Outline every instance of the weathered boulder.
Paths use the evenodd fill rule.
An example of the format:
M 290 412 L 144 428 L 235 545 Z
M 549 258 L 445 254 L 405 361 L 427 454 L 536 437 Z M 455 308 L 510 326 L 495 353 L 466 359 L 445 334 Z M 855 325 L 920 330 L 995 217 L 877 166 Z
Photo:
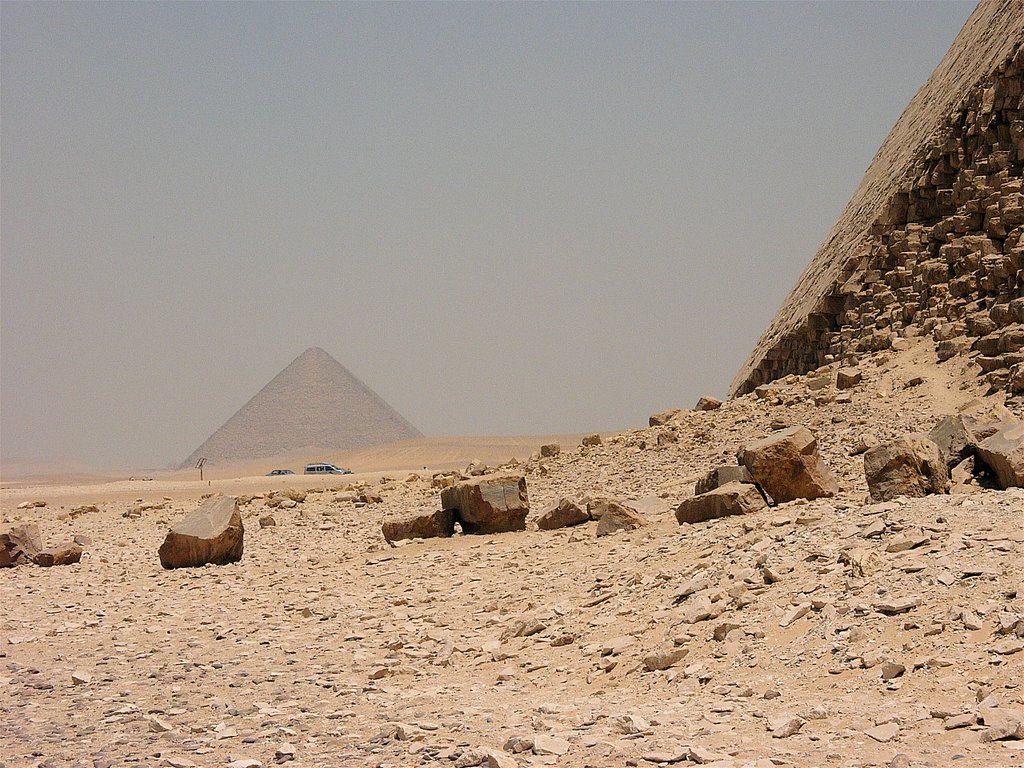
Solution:
M 701 396 L 694 407 L 694 411 L 710 411 L 719 409 L 722 405 L 722 401 L 710 396 Z
M 864 454 L 865 474 L 870 495 L 873 501 L 887 501 L 900 496 L 921 497 L 931 494 L 947 493 L 950 486 L 949 470 L 937 444 L 924 434 L 910 434 L 872 448 Z
M 801 498 L 810 499 L 833 496 L 840 490 L 833 474 L 818 454 L 815 438 L 809 429 L 800 425 L 779 431 L 740 450 L 738 459 L 750 472 L 755 481 L 777 504 Z
M 663 426 L 671 422 L 682 413 L 682 410 L 678 408 L 673 408 L 654 414 L 649 417 L 649 427 Z
M 714 469 L 696 483 L 694 491 L 695 495 L 704 494 L 729 483 L 735 482 L 752 484 L 755 482 L 749 471 L 745 466 L 737 465 L 727 465 Z
M 844 390 L 852 388 L 861 383 L 863 377 L 861 371 L 855 368 L 842 368 L 837 371 L 836 384 L 837 389 Z
M 171 528 L 158 552 L 163 568 L 195 567 L 209 563 L 218 565 L 236 562 L 242 558 L 244 530 L 236 498 L 217 495 L 204 500 L 198 508 Z
M 1024 363 L 1018 363 L 1009 368 L 1009 376 L 1006 387 L 1009 392 L 1013 394 L 1024 394 Z
M 967 426 L 963 416 L 945 416 L 927 433 L 927 437 L 936 444 L 947 467 L 952 468 L 968 457 L 973 456 L 975 440 Z
M 598 521 L 596 535 L 600 537 L 612 534 L 620 530 L 632 530 L 644 526 L 647 522 L 636 509 L 617 499 L 605 497 L 591 498 L 587 504 L 589 518 Z
M 556 443 L 541 445 L 540 452 L 541 456 L 547 458 L 558 456 L 561 451 L 560 444 Z
M 994 472 L 997 483 L 1001 489 L 1024 486 L 1024 422 L 1019 422 L 1005 427 L 979 443 L 976 448 L 977 458 Z
M 755 485 L 742 482 L 731 482 L 707 492 L 684 500 L 677 508 L 675 514 L 678 524 L 701 522 L 726 516 L 752 513 L 768 507 Z
M 453 512 L 464 533 L 481 534 L 526 530 L 525 521 L 529 511 L 527 485 L 525 476 L 510 474 L 493 474 L 473 478 L 457 483 L 452 487 L 443 489 L 441 493 L 441 508 Z
M 552 530 L 565 527 L 578 525 L 587 522 L 591 519 L 589 513 L 570 499 L 562 498 L 557 504 L 544 511 L 537 521 L 538 528 L 542 530 Z
M 1006 427 L 1018 422 L 1017 417 L 1001 403 L 984 398 L 979 398 L 967 404 L 960 409 L 966 427 L 976 443 L 980 442 Z
M 602 439 L 599 433 L 593 433 L 583 437 L 581 443 L 582 446 L 598 446 L 602 444 Z
M 75 564 L 79 562 L 83 553 L 82 547 L 74 541 L 69 541 L 48 549 L 43 550 L 37 553 L 33 560 L 38 565 L 43 567 L 60 566 Z
M 7 531 L 0 534 L 0 567 L 9 567 L 33 562 L 35 558 L 43 548 L 38 526 L 34 524 L 28 524 L 12 527 Z
M 826 389 L 831 385 L 831 376 L 826 373 L 819 372 L 815 374 L 808 374 L 803 383 L 810 392 L 817 392 Z
M 649 672 L 666 670 L 672 667 L 686 656 L 689 649 L 684 647 L 675 647 L 651 653 L 644 657 L 643 663 L 644 670 Z
M 401 540 L 418 538 L 451 537 L 454 533 L 455 519 L 454 510 L 439 510 L 427 514 L 411 515 L 399 518 L 392 518 L 384 521 L 382 525 L 382 532 L 385 539 L 389 543 Z

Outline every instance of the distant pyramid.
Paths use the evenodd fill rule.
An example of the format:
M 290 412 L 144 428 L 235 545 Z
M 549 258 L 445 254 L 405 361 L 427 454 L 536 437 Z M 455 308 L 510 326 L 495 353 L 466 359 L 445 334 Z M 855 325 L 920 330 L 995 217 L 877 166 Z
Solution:
M 206 457 L 210 463 L 223 464 L 247 461 L 307 450 L 314 452 L 353 450 L 386 443 L 421 437 L 421 433 L 374 392 L 322 349 L 311 346 L 265 386 L 219 429 L 188 457 L 183 466 L 193 466 L 200 457 Z

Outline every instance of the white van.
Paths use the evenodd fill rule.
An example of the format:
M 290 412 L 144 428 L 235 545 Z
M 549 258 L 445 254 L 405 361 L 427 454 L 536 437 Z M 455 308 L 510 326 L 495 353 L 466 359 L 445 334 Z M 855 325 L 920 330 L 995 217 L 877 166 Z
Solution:
M 329 463 L 313 463 L 305 465 L 304 474 L 352 474 L 352 470 L 345 468 L 341 468 Z

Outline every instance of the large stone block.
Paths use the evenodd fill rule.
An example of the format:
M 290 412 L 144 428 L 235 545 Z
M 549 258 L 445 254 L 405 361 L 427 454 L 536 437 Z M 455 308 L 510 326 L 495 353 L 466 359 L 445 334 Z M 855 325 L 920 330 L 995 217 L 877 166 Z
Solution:
M 771 435 L 742 449 L 738 457 L 740 461 L 750 472 L 755 481 L 777 504 L 801 498 L 810 499 L 833 496 L 840 490 L 833 474 L 818 454 L 815 438 L 809 429 L 803 426 L 794 426 Z
M 726 484 L 735 482 L 752 484 L 755 482 L 747 467 L 740 465 L 728 465 L 714 469 L 696 483 L 694 491 L 695 495 L 707 493 Z
M 465 480 L 441 491 L 441 509 L 452 510 L 464 533 L 481 534 L 526 530 L 525 522 L 529 509 L 526 478 L 520 475 L 492 474 Z
M 598 537 L 608 536 L 621 530 L 634 530 L 647 524 L 646 519 L 634 508 L 614 499 L 603 498 L 592 500 L 588 506 L 590 517 L 598 521 L 596 533 Z
M 678 408 L 672 408 L 649 416 L 649 426 L 651 427 L 667 425 L 678 418 L 683 411 Z
M 838 370 L 837 374 L 836 383 L 837 388 L 841 390 L 851 389 L 861 383 L 863 376 L 860 370 L 856 368 L 843 368 Z
M 646 525 L 647 521 L 636 508 L 617 498 L 602 496 L 587 497 L 584 499 L 590 520 L 598 521 L 596 536 L 603 536 L 609 535 L 619 530 L 632 530 Z
M 589 513 L 570 499 L 562 498 L 557 505 L 553 506 L 540 515 L 537 521 L 538 528 L 542 530 L 550 530 L 577 525 L 587 522 L 591 519 Z
M 69 541 L 54 547 L 38 552 L 34 559 L 35 564 L 43 567 L 62 566 L 75 564 L 79 562 L 83 553 L 82 547 L 74 541 Z
M 745 514 L 763 509 L 768 506 L 754 484 L 739 482 L 730 482 L 707 492 L 685 500 L 678 506 L 675 513 L 676 519 L 679 524 L 700 522 L 727 516 Z
M 694 411 L 710 411 L 719 409 L 722 405 L 722 401 L 716 398 L 709 396 L 701 396 L 694 407 Z
M 0 567 L 9 567 L 33 562 L 35 558 L 43 549 L 42 542 L 38 526 L 34 524 L 15 526 L 0 535 Z
M 406 539 L 439 537 L 444 538 L 452 536 L 454 532 L 455 519 L 453 510 L 439 510 L 427 514 L 413 515 L 385 520 L 382 525 L 382 532 L 384 537 L 389 543 Z
M 963 418 L 965 425 L 975 444 L 980 442 L 1006 427 L 1018 422 L 1017 417 L 1001 403 L 984 398 L 980 398 L 969 403 L 961 409 L 960 414 Z
M 936 444 L 947 467 L 951 468 L 967 458 L 973 455 L 975 440 L 967 426 L 963 416 L 947 416 L 941 420 L 928 432 L 927 437 Z
M 977 457 L 995 474 L 999 488 L 1020 487 L 1024 486 L 1024 423 L 1019 422 L 1005 427 L 979 443 L 976 449 Z
M 209 563 L 218 565 L 236 562 L 242 558 L 244 531 L 236 497 L 214 496 L 204 501 L 199 508 L 177 523 L 168 533 L 158 552 L 163 568 L 195 567 Z
M 917 497 L 948 492 L 950 485 L 949 470 L 937 444 L 924 434 L 911 434 L 869 449 L 864 456 L 865 474 L 871 498 L 875 501 L 887 501 L 900 496 Z

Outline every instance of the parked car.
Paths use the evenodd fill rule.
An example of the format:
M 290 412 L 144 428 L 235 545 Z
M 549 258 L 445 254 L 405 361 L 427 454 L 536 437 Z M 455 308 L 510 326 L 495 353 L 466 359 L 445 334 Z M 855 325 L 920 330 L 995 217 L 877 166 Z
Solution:
M 275 469 L 269 472 L 267 476 L 293 475 L 296 473 L 289 469 Z
M 341 468 L 329 463 L 312 463 L 305 466 L 304 474 L 352 474 L 352 470 L 345 468 Z

